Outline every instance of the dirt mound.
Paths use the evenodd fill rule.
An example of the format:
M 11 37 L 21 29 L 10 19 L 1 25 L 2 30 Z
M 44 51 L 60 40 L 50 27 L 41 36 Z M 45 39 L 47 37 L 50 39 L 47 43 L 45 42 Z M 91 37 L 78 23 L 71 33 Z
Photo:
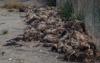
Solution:
M 96 48 L 95 44 L 93 43 L 91 38 L 87 35 L 86 36 L 84 24 L 82 21 L 74 20 L 76 21 L 67 21 L 64 19 L 63 19 L 59 16 L 55 7 L 50 7 L 46 6 L 46 7 L 33 6 L 32 11 L 25 16 L 26 18 L 25 22 L 30 26 L 26 29 L 24 31 L 23 39 L 26 41 L 39 41 L 43 43 L 44 43 L 43 47 L 51 47 L 51 51 L 59 52 L 60 53 L 64 54 L 63 59 L 70 61 L 90 61 L 88 62 L 94 61 L 94 58 L 99 58 L 99 53 Z

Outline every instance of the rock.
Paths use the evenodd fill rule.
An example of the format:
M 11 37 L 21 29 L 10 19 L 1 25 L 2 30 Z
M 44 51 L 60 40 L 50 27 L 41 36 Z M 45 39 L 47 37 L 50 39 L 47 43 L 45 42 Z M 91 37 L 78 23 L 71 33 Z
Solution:
M 54 45 L 51 43 L 45 43 L 44 42 L 43 47 L 52 47 Z
M 57 45 L 58 52 L 61 53 L 65 53 L 67 51 L 67 47 L 66 46 L 63 42 L 59 42 Z
M 76 48 L 80 51 L 83 52 L 89 49 L 91 47 L 87 44 L 81 43 L 83 44 L 81 44 Z
M 56 52 L 58 51 L 57 44 L 53 44 L 51 50 L 51 51 Z
M 19 45 L 19 44 L 15 42 L 12 42 L 8 43 L 2 46 L 8 46 Z
M 38 23 L 37 27 L 35 28 L 40 31 L 45 30 L 47 25 L 46 24 L 45 22 L 40 22 L 42 23 Z
M 75 20 L 77 21 L 72 22 L 72 28 L 80 32 L 86 32 L 85 29 L 84 23 L 81 21 Z
M 25 41 L 29 40 L 29 41 L 33 40 L 37 40 L 42 38 L 44 35 L 43 33 L 39 32 L 35 29 L 31 30 L 28 30 L 24 32 L 24 34 L 23 38 Z
M 46 15 L 40 15 L 41 20 L 40 18 L 41 21 L 45 21 L 48 20 L 48 16 Z
M 9 61 L 12 61 L 12 58 L 9 58 Z
M 74 31 L 74 35 L 73 35 L 76 40 L 79 41 L 85 41 L 85 37 L 84 34 L 81 33 L 77 31 Z
M 92 42 L 86 42 L 90 45 L 90 49 L 95 50 L 96 50 L 96 47 L 94 43 Z
M 52 34 L 54 30 L 55 31 L 57 29 L 51 29 L 53 28 L 49 29 L 46 29 L 45 32 L 47 34 Z
M 44 42 L 53 43 L 57 43 L 58 42 L 58 38 L 55 36 L 51 34 L 47 34 L 49 35 L 46 35 L 43 39 Z
M 80 62 L 85 62 L 86 59 L 90 57 L 89 56 L 87 53 L 83 52 L 79 52 L 78 54 L 77 61 Z
M 64 60 L 71 61 L 76 61 L 77 57 L 75 54 L 75 51 L 73 50 L 71 50 L 67 52 L 64 56 Z
M 98 61 L 99 60 L 100 62 L 100 51 L 95 51 L 95 58 L 96 56 L 95 60 Z
M 40 7 L 42 8 L 39 8 L 40 11 L 45 11 L 47 9 Z
M 30 24 L 37 19 L 35 18 L 34 17 L 30 19 L 26 22 L 29 24 Z
M 26 10 L 26 8 L 21 8 L 20 7 L 19 12 L 25 12 Z
M 66 53 L 67 51 L 67 50 L 66 46 L 62 46 L 61 48 L 60 46 L 60 51 L 58 48 L 58 52 L 61 53 Z
M 67 32 L 65 31 L 67 30 L 63 28 L 59 28 L 54 30 L 53 30 L 52 34 L 55 35 L 57 35 L 57 37 L 63 37 Z
M 89 49 L 85 52 L 88 53 L 92 58 L 94 55 L 94 51 L 91 49 Z
M 55 18 L 51 18 L 50 20 L 50 18 L 45 22 L 49 25 L 50 25 L 54 24 L 53 25 L 57 22 L 53 19 Z
M 38 20 L 34 20 L 36 21 L 33 21 L 30 25 L 35 28 L 37 27 L 39 22 L 41 21 Z
M 29 9 L 31 9 L 31 6 L 29 5 L 26 7 Z

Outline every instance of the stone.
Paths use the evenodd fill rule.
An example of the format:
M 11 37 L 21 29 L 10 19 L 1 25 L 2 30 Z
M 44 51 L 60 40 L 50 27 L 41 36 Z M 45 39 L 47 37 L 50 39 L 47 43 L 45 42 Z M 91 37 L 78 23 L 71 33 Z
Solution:
M 47 34 L 49 35 L 46 35 L 43 39 L 44 42 L 53 43 L 57 43 L 58 42 L 58 38 L 51 34 Z

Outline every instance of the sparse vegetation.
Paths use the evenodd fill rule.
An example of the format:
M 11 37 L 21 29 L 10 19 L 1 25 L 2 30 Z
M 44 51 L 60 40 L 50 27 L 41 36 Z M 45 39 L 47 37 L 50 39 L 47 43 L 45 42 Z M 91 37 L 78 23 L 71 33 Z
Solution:
M 68 18 L 72 21 L 75 20 L 77 20 L 77 16 L 75 14 L 71 14 L 71 17 Z
M 68 18 L 72 21 L 75 20 L 85 21 L 85 17 L 83 13 L 84 12 L 80 12 L 76 14 L 72 14 L 71 17 Z
M 8 30 L 6 29 L 5 28 L 2 32 L 4 35 L 8 33 Z
M 70 19 L 68 18 L 72 15 L 70 14 L 73 14 L 73 6 L 71 2 L 67 1 L 65 3 L 60 6 L 58 10 L 59 10 L 58 13 L 62 16 L 60 17 L 64 17 L 68 19 Z
M 71 1 L 67 1 L 61 5 L 58 9 L 59 11 L 58 12 L 61 16 L 62 17 L 63 17 L 72 21 L 74 20 L 78 20 L 83 21 L 85 20 L 85 18 L 84 14 L 82 10 L 81 9 L 78 13 L 74 14 L 74 9 L 72 4 Z
M 22 7 L 22 4 L 20 2 L 14 1 L 9 1 L 11 2 L 7 3 L 3 6 L 4 8 L 13 9 L 18 9 Z
M 12 9 L 8 10 L 8 12 L 14 12 L 16 10 L 10 10 Z
M 84 21 L 85 19 L 85 17 L 83 11 L 79 10 L 81 11 L 77 13 L 79 14 L 76 14 L 77 18 L 77 20 Z

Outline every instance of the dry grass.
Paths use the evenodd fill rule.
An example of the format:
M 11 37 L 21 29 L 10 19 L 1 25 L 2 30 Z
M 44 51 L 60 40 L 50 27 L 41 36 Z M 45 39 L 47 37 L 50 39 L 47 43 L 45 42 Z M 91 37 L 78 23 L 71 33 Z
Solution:
M 11 1 L 7 3 L 2 7 L 6 8 L 11 9 L 18 9 L 22 7 L 22 4 L 19 2 L 15 1 Z

